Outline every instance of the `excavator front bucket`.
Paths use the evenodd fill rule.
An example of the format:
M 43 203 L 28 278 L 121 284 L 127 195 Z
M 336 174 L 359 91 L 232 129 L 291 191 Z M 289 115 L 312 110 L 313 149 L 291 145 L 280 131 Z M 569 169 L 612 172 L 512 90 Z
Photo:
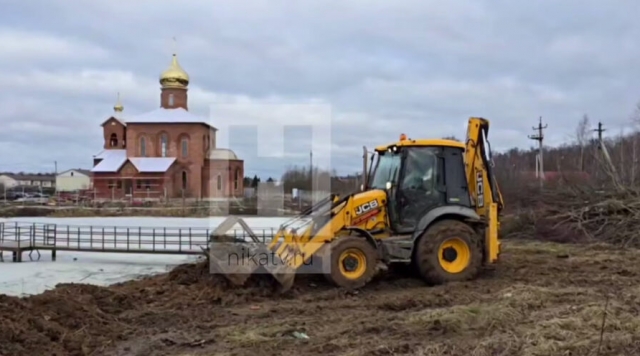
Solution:
M 325 273 L 323 261 L 327 258 L 326 242 L 330 239 L 332 209 L 341 201 L 334 196 L 330 196 L 322 200 L 298 216 L 293 218 L 281 225 L 278 231 L 268 244 L 260 239 L 246 223 L 242 218 L 232 216 L 226 219 L 211 233 L 208 253 L 211 272 L 224 275 L 230 282 L 236 285 L 243 285 L 253 273 L 270 273 L 280 285 L 280 291 L 287 291 L 292 287 L 297 271 L 304 271 L 310 273 Z M 236 225 L 239 225 L 245 233 L 243 238 L 235 238 L 227 233 Z
M 289 290 L 293 284 L 295 276 L 295 269 L 286 264 L 263 240 L 262 242 L 242 218 L 232 216 L 223 221 L 210 235 L 208 254 L 211 272 L 222 275 L 234 285 L 243 285 L 253 273 L 270 273 L 280 285 L 281 291 Z M 239 238 L 227 234 L 236 224 L 240 226 L 245 233 Z

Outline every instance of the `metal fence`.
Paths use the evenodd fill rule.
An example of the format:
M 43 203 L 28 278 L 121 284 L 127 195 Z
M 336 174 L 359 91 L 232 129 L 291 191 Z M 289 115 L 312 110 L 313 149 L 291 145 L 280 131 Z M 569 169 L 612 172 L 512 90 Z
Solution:
M 215 229 L 205 228 L 157 227 L 83 226 L 37 223 L 16 222 L 6 223 L 0 223 L 0 250 L 18 252 L 37 250 L 47 250 L 125 253 L 189 254 L 201 254 L 203 248 L 207 248 L 210 238 L 210 234 Z M 266 244 L 275 235 L 277 228 L 253 228 L 253 233 Z M 238 240 L 250 241 L 249 233 L 237 227 L 226 234 Z

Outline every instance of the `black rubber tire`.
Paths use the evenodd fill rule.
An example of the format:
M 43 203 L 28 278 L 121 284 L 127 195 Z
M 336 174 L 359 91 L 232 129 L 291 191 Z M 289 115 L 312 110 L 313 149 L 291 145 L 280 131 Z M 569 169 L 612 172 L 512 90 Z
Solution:
M 428 285 L 439 285 L 451 282 L 456 282 L 475 279 L 481 271 L 483 254 L 483 237 L 476 232 L 472 227 L 462 221 L 454 220 L 442 220 L 429 227 L 422 237 L 419 239 L 415 248 L 414 260 L 414 264 L 420 276 Z M 467 245 L 470 251 L 470 261 L 467 267 L 462 271 L 458 273 L 450 273 L 442 268 L 439 261 L 439 247 L 446 239 L 457 237 L 463 240 Z
M 378 261 L 378 255 L 375 247 L 364 238 L 357 236 L 343 236 L 331 243 L 329 263 L 329 271 L 325 274 L 325 278 L 331 283 L 337 286 L 348 290 L 352 290 L 364 287 L 367 283 L 371 281 L 375 274 Z M 342 253 L 349 249 L 358 249 L 365 255 L 366 269 L 360 278 L 356 279 L 350 279 L 344 276 L 340 270 L 340 257 Z

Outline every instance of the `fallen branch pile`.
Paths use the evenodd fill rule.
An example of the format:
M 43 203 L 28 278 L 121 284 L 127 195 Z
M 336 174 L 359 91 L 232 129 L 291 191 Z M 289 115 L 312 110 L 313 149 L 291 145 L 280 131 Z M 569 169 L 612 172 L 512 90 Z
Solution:
M 562 185 L 541 190 L 533 189 L 524 193 L 518 202 L 518 206 L 526 206 L 514 215 L 514 220 L 507 224 L 506 237 L 518 238 L 523 237 L 556 242 L 604 242 L 626 247 L 640 247 L 640 191 L 631 189 L 601 190 L 584 185 Z

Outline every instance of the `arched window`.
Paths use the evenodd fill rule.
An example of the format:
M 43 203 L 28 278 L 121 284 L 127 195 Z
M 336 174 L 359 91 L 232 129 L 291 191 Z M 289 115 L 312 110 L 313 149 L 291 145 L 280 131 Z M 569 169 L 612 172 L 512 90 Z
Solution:
M 218 175 L 217 178 L 217 190 L 222 190 L 222 184 L 221 175 Z
M 188 140 L 187 138 L 183 138 L 181 141 L 181 149 L 183 159 L 188 157 Z
M 182 188 L 183 190 L 187 190 L 187 173 L 188 172 L 184 171 L 182 173 Z
M 239 167 L 238 169 L 237 167 L 235 171 L 234 184 L 234 189 L 237 190 L 239 189 L 240 170 Z
M 161 155 L 162 157 L 166 157 L 167 156 L 168 146 L 168 137 L 166 133 L 163 133 L 161 136 Z
M 140 140 L 140 153 L 141 157 L 146 157 L 146 141 L 145 137 L 141 137 Z
M 170 107 L 174 106 L 174 94 L 169 94 L 168 103 Z
M 110 147 L 116 147 L 118 144 L 118 139 L 117 134 L 113 133 L 112 133 L 110 137 Z

